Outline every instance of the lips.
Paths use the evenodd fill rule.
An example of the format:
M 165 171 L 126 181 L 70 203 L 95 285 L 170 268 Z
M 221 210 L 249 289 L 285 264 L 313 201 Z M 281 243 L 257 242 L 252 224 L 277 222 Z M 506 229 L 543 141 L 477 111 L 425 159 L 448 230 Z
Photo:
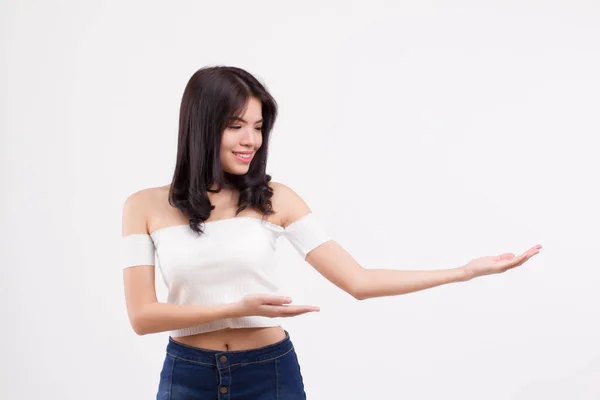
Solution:
M 233 153 L 239 161 L 246 163 L 249 163 L 252 159 L 252 152 L 233 152 Z

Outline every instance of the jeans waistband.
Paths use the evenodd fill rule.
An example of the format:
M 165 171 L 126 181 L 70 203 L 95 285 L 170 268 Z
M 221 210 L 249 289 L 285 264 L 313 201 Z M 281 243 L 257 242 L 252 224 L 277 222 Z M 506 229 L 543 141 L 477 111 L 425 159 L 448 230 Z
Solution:
M 224 351 L 220 351 L 207 349 L 191 346 L 177 342 L 170 337 L 166 351 L 169 355 L 189 361 L 198 363 L 211 365 L 219 367 L 229 367 L 234 364 L 244 364 L 265 361 L 283 356 L 293 350 L 293 346 L 289 334 L 286 330 L 285 332 L 286 337 L 281 341 L 265 346 L 246 350 Z

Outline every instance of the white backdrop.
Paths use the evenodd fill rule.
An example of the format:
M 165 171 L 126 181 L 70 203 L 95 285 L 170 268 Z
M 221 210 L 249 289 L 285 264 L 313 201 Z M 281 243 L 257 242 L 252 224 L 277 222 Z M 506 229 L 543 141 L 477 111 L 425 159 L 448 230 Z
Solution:
M 402 296 L 356 301 L 322 278 L 281 238 L 278 253 L 283 284 L 297 303 L 317 304 L 323 311 L 284 321 L 297 349 L 309 399 L 600 399 L 599 193 L 600 7 L 595 1 L 316 2 L 270 2 L 26 1 L 8 0 L 0 4 L 1 200 L 2 313 L 0 399 L 153 399 L 167 342 L 166 334 L 137 336 L 128 324 L 118 255 L 122 206 L 127 196 L 137 190 L 169 183 L 174 166 L 179 103 L 188 78 L 204 65 L 235 65 L 248 70 L 264 82 L 281 106 L 273 133 L 268 173 L 300 194 L 341 244 L 366 268 L 425 269 L 456 267 L 480 256 L 523 251 L 541 242 L 542 252 L 517 270 Z M 167 296 L 161 276 L 156 277 L 160 300 Z

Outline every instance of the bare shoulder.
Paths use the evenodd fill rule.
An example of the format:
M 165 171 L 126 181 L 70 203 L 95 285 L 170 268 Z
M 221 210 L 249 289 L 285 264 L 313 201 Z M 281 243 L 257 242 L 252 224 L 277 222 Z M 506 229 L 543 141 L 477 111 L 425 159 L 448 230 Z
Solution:
M 273 189 L 273 195 L 271 199 L 273 207 L 280 215 L 282 226 L 285 227 L 311 211 L 309 207 L 299 194 L 294 191 L 291 187 L 279 182 L 269 182 L 269 186 Z
M 163 193 L 165 189 L 164 187 L 153 187 L 137 191 L 129 195 L 124 202 L 122 214 L 122 236 L 137 233 L 148 233 L 148 217 L 152 215 L 158 200 Z

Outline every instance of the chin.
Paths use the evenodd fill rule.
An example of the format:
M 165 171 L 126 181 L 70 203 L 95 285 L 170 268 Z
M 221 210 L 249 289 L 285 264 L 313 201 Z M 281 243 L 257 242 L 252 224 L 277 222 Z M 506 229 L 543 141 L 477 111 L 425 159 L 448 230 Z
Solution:
M 233 175 L 244 175 L 248 173 L 249 169 L 250 168 L 229 168 L 231 169 L 226 169 L 225 171 Z

